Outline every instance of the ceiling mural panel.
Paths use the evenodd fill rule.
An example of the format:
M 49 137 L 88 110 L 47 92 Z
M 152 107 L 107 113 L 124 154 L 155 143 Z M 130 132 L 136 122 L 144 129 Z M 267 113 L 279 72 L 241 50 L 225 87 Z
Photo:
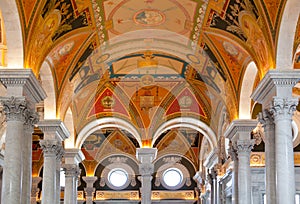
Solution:
M 180 1 L 174 0 L 166 0 L 162 5 L 161 1 L 155 0 L 147 1 L 121 0 L 116 1 L 103 1 L 103 5 L 105 16 L 105 26 L 108 33 L 108 38 L 110 39 L 127 32 L 150 28 L 159 29 L 165 29 L 169 31 L 178 33 L 183 35 L 189 38 L 191 34 L 191 28 L 193 25 L 193 21 L 196 11 L 197 3 L 193 1 L 189 0 L 184 0 Z

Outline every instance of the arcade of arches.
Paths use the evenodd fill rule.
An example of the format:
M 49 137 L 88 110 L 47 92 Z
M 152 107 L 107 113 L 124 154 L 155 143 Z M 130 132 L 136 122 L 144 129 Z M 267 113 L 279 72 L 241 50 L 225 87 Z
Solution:
M 1 204 L 25 204 L 128 203 L 245 204 L 300 204 L 300 108 L 298 104 L 300 93 L 300 0 L 63 0 L 0 0 L 0 162 Z

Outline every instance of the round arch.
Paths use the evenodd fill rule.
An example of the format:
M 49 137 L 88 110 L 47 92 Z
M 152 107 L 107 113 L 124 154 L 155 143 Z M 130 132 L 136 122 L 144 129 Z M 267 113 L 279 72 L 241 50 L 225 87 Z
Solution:
M 108 118 L 103 118 L 95 120 L 89 123 L 80 131 L 76 140 L 75 147 L 76 148 L 80 148 L 87 137 L 94 132 L 101 129 L 106 128 L 120 128 L 125 130 L 132 134 L 134 138 L 138 141 L 139 145 L 142 146 L 142 142 L 140 136 L 140 135 L 134 126 L 125 120 L 113 117 L 106 117 Z
M 23 68 L 24 66 L 24 54 L 23 43 L 22 30 L 20 20 L 19 12 L 17 6 L 16 1 L 6 0 L 1 0 L 0 3 L 0 9 L 1 9 L 4 22 L 4 27 L 6 35 L 7 53 L 7 63 L 8 67 L 15 68 Z
M 244 74 L 242 84 L 240 93 L 239 106 L 239 119 L 251 119 L 251 94 L 252 94 L 255 81 L 256 78 L 253 76 L 257 76 L 257 74 L 258 70 L 256 65 L 252 60 L 247 66 Z
M 217 141 L 215 133 L 213 132 L 211 128 L 201 121 L 193 118 L 187 117 L 181 117 L 179 118 L 175 118 L 170 120 L 166 122 L 158 128 L 156 132 L 154 133 L 151 146 L 153 146 L 160 135 L 164 132 L 171 129 L 176 128 L 182 127 L 189 128 L 193 129 L 203 134 L 208 140 L 212 148 L 217 147 Z
M 47 119 L 56 119 L 56 102 L 54 82 L 50 66 L 49 65 L 47 62 L 44 62 L 41 67 L 40 72 L 40 77 L 42 82 L 42 86 L 45 91 L 47 95 L 47 97 L 44 101 L 44 118 Z
M 281 21 L 280 28 L 278 36 L 278 40 L 276 54 L 276 68 L 279 69 L 293 69 L 293 47 L 298 17 L 299 19 L 300 1 L 298 0 L 288 0 L 286 2 Z

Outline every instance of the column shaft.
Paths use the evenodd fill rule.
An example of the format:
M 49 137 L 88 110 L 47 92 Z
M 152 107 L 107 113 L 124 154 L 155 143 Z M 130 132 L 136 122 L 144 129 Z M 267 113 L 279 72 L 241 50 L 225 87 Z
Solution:
M 265 140 L 264 139 L 265 145 L 265 176 L 266 196 L 267 204 L 277 203 L 276 202 L 276 169 L 275 148 L 275 128 L 273 119 L 270 114 L 266 109 L 260 116 L 259 121 L 263 124 Z
M 22 203 L 27 204 L 31 203 L 30 202 L 31 191 L 32 183 L 32 140 L 33 126 L 30 122 L 29 124 L 25 124 L 24 129 L 23 145 L 22 149 L 23 163 L 23 170 L 22 189 Z
M 75 164 L 64 164 L 63 169 L 64 167 L 65 173 L 65 183 L 64 200 L 64 204 L 76 204 L 77 202 L 77 181 L 79 174 L 80 176 L 80 171 L 79 167 Z
M 3 182 L 2 194 L 1 199 L 2 199 L 1 203 L 17 204 L 21 204 L 22 186 L 22 156 L 20 151 L 22 148 L 23 124 L 23 121 L 7 121 L 6 143 L 4 144 L 6 145 L 4 161 Z
M 238 188 L 239 194 L 238 192 L 239 200 L 239 204 L 251 204 L 251 175 L 250 160 L 250 156 L 251 150 L 253 146 L 253 142 L 250 140 L 238 140 L 237 143 L 238 157 L 239 161 L 238 172 Z

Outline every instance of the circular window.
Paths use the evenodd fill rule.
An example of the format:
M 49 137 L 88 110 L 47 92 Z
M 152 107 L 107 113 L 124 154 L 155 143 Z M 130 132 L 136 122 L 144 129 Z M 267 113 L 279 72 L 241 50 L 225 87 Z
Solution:
M 175 168 L 169 168 L 171 169 L 167 169 L 163 174 L 163 181 L 168 187 L 175 188 L 181 184 L 183 180 L 183 176 L 181 171 L 179 169 Z
M 123 169 L 119 168 L 117 169 L 113 169 L 109 172 L 108 176 L 108 180 L 113 186 L 118 187 L 122 187 L 127 183 L 128 179 L 128 173 Z

